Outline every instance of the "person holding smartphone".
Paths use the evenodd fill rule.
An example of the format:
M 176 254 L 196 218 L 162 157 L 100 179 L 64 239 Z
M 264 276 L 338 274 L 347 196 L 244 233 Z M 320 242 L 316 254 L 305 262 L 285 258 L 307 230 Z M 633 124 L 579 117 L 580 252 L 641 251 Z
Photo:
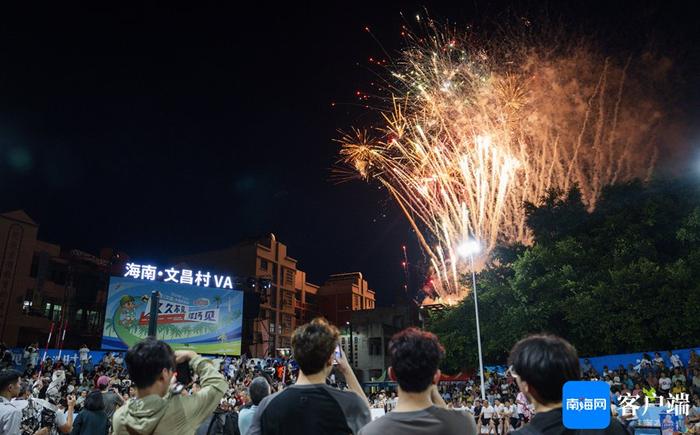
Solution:
M 246 435 L 274 434 L 279 435 L 336 435 L 357 434 L 362 427 L 371 421 L 367 399 L 343 352 L 335 353 L 339 338 L 339 330 L 320 317 L 311 322 L 297 328 L 293 333 L 292 342 L 293 355 L 299 367 L 299 375 L 296 384 L 263 399 L 255 413 L 252 423 Z M 336 369 L 344 376 L 351 391 L 341 391 L 326 384 L 326 380 L 336 361 Z
M 228 382 L 211 361 L 192 351 L 173 351 L 167 343 L 150 337 L 141 341 L 128 350 L 126 357 L 126 362 L 132 385 L 136 387 L 136 398 L 130 400 L 116 411 L 113 418 L 113 435 L 126 435 L 136 433 L 159 435 L 193 434 L 203 421 L 216 409 L 228 388 Z M 197 375 L 201 388 L 196 394 L 185 396 L 170 391 L 175 381 L 176 366 L 182 363 L 187 363 L 187 369 Z

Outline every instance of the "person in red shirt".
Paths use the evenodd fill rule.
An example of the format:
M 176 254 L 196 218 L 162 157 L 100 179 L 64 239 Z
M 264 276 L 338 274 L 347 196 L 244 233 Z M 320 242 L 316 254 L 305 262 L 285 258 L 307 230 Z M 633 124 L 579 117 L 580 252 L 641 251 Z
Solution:
M 281 381 L 283 377 L 284 371 L 284 366 L 282 365 L 280 365 L 276 368 L 277 380 Z

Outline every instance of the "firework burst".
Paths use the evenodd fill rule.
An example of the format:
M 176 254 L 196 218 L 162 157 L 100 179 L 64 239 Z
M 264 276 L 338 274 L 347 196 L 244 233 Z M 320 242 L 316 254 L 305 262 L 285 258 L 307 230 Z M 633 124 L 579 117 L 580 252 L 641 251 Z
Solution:
M 531 242 L 523 206 L 525 202 L 536 203 L 551 189 L 580 188 L 585 205 L 592 211 L 604 186 L 650 176 L 656 157 L 655 129 L 662 115 L 657 105 L 640 81 L 630 79 L 631 60 L 620 63 L 604 57 L 583 41 L 534 43 L 531 38 L 506 38 L 498 44 L 479 42 L 473 33 L 438 27 L 430 20 L 420 36 L 404 31 L 409 43 L 389 69 L 382 87 L 388 91 L 377 109 L 382 122 L 370 131 L 356 129 L 340 138 L 340 179 L 358 178 L 383 185 L 407 217 L 432 265 L 430 274 L 433 290 L 446 300 L 456 301 L 469 291 L 459 284 L 465 263 L 457 256 L 457 245 L 468 239 L 479 240 L 485 257 L 500 242 Z

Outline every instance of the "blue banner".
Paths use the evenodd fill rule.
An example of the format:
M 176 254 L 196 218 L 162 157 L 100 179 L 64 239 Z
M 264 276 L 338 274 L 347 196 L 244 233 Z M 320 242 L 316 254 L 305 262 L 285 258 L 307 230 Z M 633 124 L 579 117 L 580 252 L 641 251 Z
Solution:
M 47 358 L 51 358 L 54 362 L 60 359 L 65 366 L 72 362 L 80 372 L 80 363 L 78 350 L 70 349 L 65 349 L 61 350 L 57 349 L 48 349 L 46 354 Z M 23 348 L 12 348 L 11 351 L 13 358 L 14 368 L 23 372 L 29 362 L 28 355 L 25 355 Z M 107 352 L 105 351 L 90 351 L 89 355 L 92 366 L 96 366 L 101 361 Z M 42 358 L 44 354 L 44 350 L 40 348 L 38 356 L 38 364 L 41 364 Z
M 593 357 L 588 357 L 592 366 L 601 376 L 605 365 L 611 370 L 617 370 L 621 364 L 625 369 L 629 369 L 628 365 L 632 364 L 633 367 L 637 366 L 642 358 L 643 353 L 647 353 L 653 360 L 656 351 L 641 352 L 625 354 L 621 354 Z M 686 349 L 676 349 L 672 350 L 673 355 L 678 355 L 684 367 L 687 367 L 690 356 L 690 351 L 694 350 L 700 355 L 700 350 L 696 348 L 688 348 Z M 658 351 L 664 360 L 664 364 L 667 369 L 673 367 L 669 359 L 667 350 L 663 351 Z M 581 367 L 583 368 L 585 358 L 580 358 Z

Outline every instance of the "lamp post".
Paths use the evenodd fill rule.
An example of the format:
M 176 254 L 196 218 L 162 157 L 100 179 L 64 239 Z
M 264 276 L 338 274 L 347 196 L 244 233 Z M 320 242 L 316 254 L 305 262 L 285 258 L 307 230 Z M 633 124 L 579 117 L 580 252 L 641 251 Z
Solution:
M 460 257 L 464 258 L 469 257 L 470 261 L 475 307 L 476 326 L 479 364 L 482 400 L 486 400 L 483 363 L 481 343 L 480 328 L 478 304 L 475 267 L 474 266 L 474 254 L 480 253 L 481 247 L 478 241 L 473 239 L 471 239 L 464 242 L 458 246 L 457 251 Z

